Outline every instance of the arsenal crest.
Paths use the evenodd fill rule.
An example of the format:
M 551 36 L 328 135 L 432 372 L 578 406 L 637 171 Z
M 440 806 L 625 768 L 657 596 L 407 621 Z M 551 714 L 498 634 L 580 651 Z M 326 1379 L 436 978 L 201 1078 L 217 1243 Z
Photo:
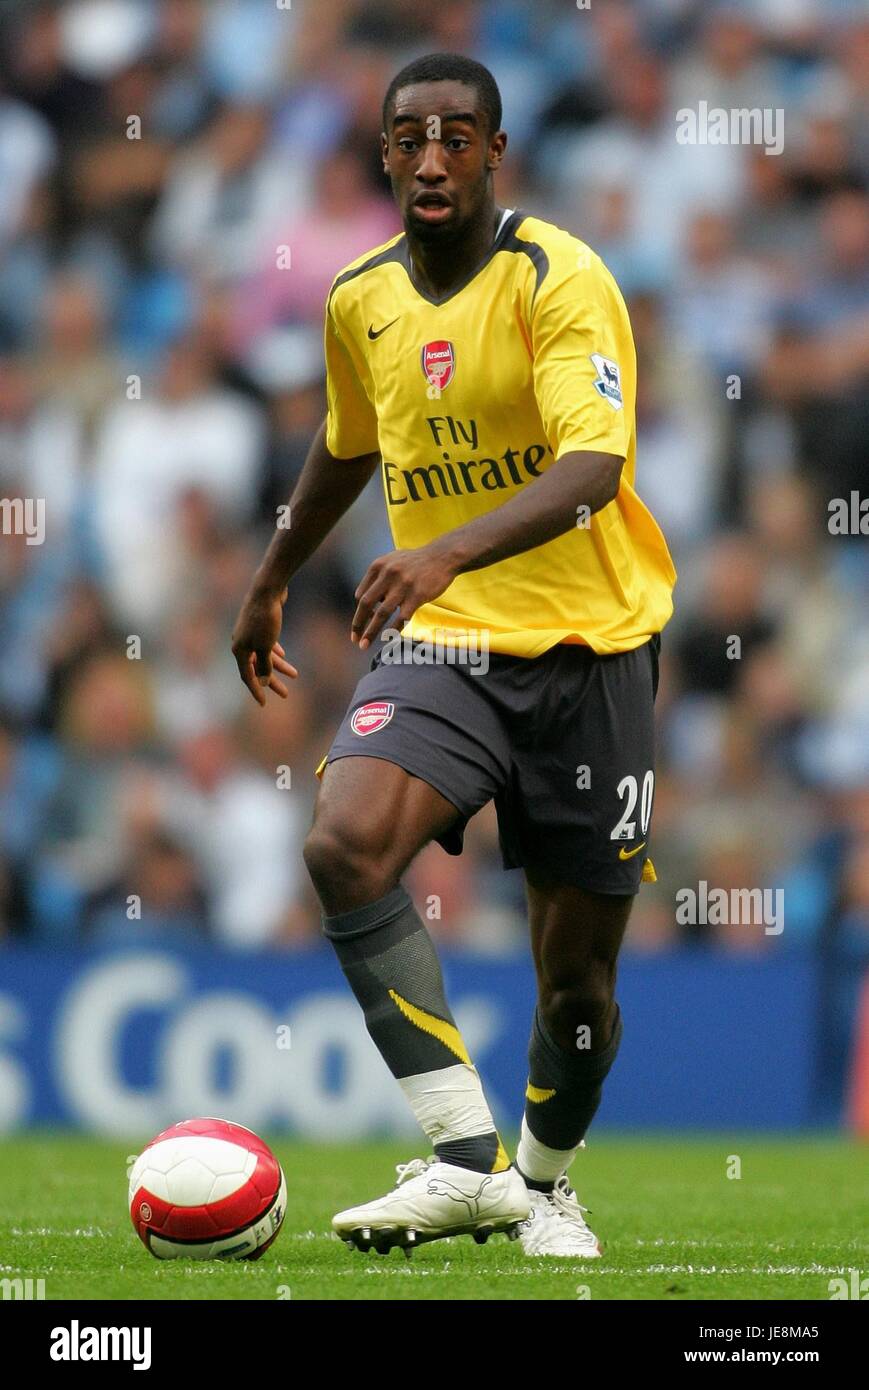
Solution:
M 423 372 L 429 384 L 436 386 L 442 391 L 448 386 L 454 375 L 455 369 L 455 351 L 452 342 L 444 340 L 438 340 L 423 345 L 421 352 L 421 364 Z
M 361 737 L 377 732 L 391 721 L 394 711 L 394 706 L 393 702 L 378 701 L 365 704 L 356 709 L 350 721 L 352 732 Z

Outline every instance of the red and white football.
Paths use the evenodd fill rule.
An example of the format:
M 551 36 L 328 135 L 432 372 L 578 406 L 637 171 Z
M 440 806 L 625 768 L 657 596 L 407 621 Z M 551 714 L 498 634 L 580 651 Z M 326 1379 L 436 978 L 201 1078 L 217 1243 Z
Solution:
M 273 1242 L 282 1224 L 286 1207 L 286 1181 L 279 1164 L 266 1143 L 246 1127 L 216 1118 L 196 1118 L 174 1125 L 157 1135 L 139 1155 L 130 1171 L 129 1200 L 131 1219 L 139 1237 L 154 1256 L 161 1259 L 258 1259 Z

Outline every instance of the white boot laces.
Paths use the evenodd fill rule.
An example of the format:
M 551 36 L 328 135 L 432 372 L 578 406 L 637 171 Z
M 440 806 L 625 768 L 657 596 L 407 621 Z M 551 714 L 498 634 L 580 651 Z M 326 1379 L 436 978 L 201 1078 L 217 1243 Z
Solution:
M 589 1230 L 582 1214 L 591 1210 L 581 1205 L 570 1187 L 567 1175 L 563 1174 L 556 1182 L 551 1197 L 552 1204 L 560 1216 L 574 1224 L 584 1231 Z
M 419 1158 L 412 1159 L 408 1163 L 396 1165 L 397 1180 L 396 1189 L 407 1181 L 424 1175 L 429 1167 L 436 1162 L 436 1158 L 433 1155 L 425 1159 Z

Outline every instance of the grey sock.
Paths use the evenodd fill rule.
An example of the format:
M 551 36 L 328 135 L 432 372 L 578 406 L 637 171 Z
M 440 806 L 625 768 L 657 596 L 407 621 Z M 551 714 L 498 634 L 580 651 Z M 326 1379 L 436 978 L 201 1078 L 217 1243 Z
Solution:
M 323 931 L 332 943 L 346 977 L 364 1013 L 366 1027 L 395 1078 L 401 1078 L 448 1067 L 470 1060 L 447 1003 L 439 961 L 427 930 L 405 889 L 400 885 L 375 903 L 323 919 Z
M 616 1020 L 611 1040 L 602 1052 L 591 1054 L 578 1050 L 572 1055 L 559 1048 L 536 1009 L 529 1047 L 529 1084 L 542 1097 L 536 1101 L 526 1097 L 525 1115 L 528 1126 L 535 1138 L 547 1147 L 564 1150 L 576 1147 L 585 1135 L 600 1104 L 603 1082 L 614 1062 L 623 1033 L 621 1014 L 617 1004 Z

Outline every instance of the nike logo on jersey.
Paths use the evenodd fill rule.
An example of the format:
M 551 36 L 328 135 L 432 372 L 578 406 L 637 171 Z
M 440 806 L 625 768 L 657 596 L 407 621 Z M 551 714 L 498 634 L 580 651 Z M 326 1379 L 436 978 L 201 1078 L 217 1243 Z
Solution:
M 646 842 L 644 840 L 640 845 L 629 851 L 626 851 L 623 846 L 619 852 L 619 856 L 620 860 L 627 860 L 633 857 L 645 847 Z
M 376 330 L 374 329 L 373 324 L 370 324 L 367 331 L 367 335 L 370 340 L 375 340 L 381 336 L 385 331 L 397 321 L 397 318 L 402 316 L 398 316 L 382 327 Z

